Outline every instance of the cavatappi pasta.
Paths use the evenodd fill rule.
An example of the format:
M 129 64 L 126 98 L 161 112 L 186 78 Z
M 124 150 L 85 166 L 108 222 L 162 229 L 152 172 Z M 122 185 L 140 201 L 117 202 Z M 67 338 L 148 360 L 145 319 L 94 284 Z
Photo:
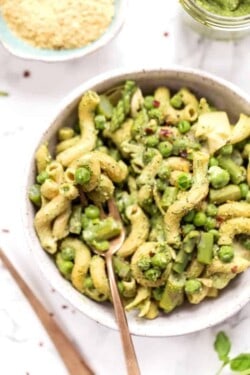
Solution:
M 196 305 L 206 298 L 216 297 L 237 275 L 250 267 L 250 118 L 241 113 L 236 124 L 230 123 L 227 113 L 212 107 L 205 98 L 198 98 L 185 87 L 174 93 L 166 87 L 159 87 L 152 93 L 144 94 L 134 81 L 126 81 L 123 85 L 116 87 L 101 95 L 91 91 L 86 92 L 81 99 L 78 108 L 78 122 L 73 129 L 65 126 L 58 130 L 58 141 L 52 156 L 47 144 L 41 144 L 35 155 L 37 170 L 36 183 L 30 188 L 29 198 L 37 207 L 34 223 L 41 245 L 54 258 L 59 271 L 81 293 L 99 302 L 111 300 L 110 292 L 104 259 L 94 253 L 93 248 L 105 252 L 109 247 L 109 240 L 120 234 L 121 226 L 112 218 L 103 216 L 108 198 L 115 197 L 127 234 L 123 245 L 113 259 L 119 290 L 127 310 L 138 309 L 140 317 L 152 319 L 158 316 L 159 312 L 169 313 L 186 300 Z

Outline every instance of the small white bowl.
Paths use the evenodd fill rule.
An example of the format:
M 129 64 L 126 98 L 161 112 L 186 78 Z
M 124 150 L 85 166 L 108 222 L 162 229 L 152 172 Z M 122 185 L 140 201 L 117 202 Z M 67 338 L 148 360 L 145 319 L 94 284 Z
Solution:
M 134 79 L 145 92 L 151 92 L 155 88 L 161 85 L 165 85 L 173 89 L 177 89 L 184 86 L 189 88 L 200 96 L 204 96 L 221 110 L 226 110 L 232 121 L 236 120 L 240 112 L 250 115 L 250 98 L 231 83 L 209 74 L 196 70 L 177 67 L 169 69 L 112 71 L 99 76 L 83 84 L 68 95 L 59 105 L 52 120 L 48 125 L 47 130 L 41 137 L 40 143 L 47 141 L 54 143 L 57 130 L 64 124 L 70 124 L 72 119 L 76 117 L 76 108 L 82 94 L 89 89 L 95 90 L 99 93 L 128 79 Z M 146 336 L 173 336 L 186 334 L 210 327 L 230 317 L 242 308 L 250 299 L 250 271 L 247 271 L 235 279 L 216 299 L 208 299 L 197 305 L 186 304 L 179 308 L 169 315 L 163 315 L 151 321 L 137 318 L 135 311 L 128 314 L 129 327 L 132 334 Z M 38 145 L 35 146 L 25 178 L 23 193 L 22 212 L 23 223 L 31 251 L 45 277 L 58 292 L 76 308 L 92 319 L 110 328 L 117 329 L 112 304 L 103 304 L 97 303 L 82 295 L 67 281 L 60 275 L 54 263 L 50 257 L 41 247 L 35 232 L 33 224 L 35 210 L 27 196 L 29 186 L 34 183 L 35 173 L 34 153 Z
M 57 62 L 66 61 L 83 57 L 97 50 L 107 44 L 119 31 L 125 20 L 127 5 L 127 0 L 115 0 L 115 13 L 111 23 L 105 32 L 101 37 L 89 44 L 81 48 L 53 50 L 34 47 L 14 35 L 0 14 L 0 41 L 5 48 L 11 53 L 16 56 L 25 59 L 42 61 L 47 62 Z

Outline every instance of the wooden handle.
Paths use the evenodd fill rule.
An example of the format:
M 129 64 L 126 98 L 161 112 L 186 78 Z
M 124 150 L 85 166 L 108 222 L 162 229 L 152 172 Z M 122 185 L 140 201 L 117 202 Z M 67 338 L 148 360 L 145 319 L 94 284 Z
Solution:
M 52 341 L 60 354 L 63 361 L 70 375 L 92 375 L 94 374 L 89 368 L 68 338 L 62 331 L 37 298 L 25 282 L 5 255 L 0 248 L 0 258 L 5 266 L 8 270 L 30 303 L 43 325 Z
M 115 279 L 112 262 L 112 255 L 110 256 L 106 256 L 108 276 L 115 313 L 117 323 L 119 327 L 120 331 L 121 338 L 123 346 L 123 349 L 126 361 L 128 375 L 140 375 L 140 370 L 138 364 L 137 359 L 132 340 L 129 330 L 126 315 L 121 300 Z

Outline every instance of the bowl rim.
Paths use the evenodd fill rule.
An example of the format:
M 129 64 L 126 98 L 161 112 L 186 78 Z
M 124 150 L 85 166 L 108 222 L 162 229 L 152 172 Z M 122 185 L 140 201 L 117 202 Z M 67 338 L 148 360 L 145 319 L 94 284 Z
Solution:
M 115 8 L 115 13 L 113 19 L 108 27 L 102 35 L 97 39 L 85 46 L 73 49 L 67 50 L 67 55 L 60 55 L 60 51 L 52 50 L 54 54 L 50 56 L 41 55 L 36 55 L 35 51 L 43 51 L 43 49 L 40 49 L 31 45 L 27 46 L 32 50 L 29 51 L 23 50 L 8 42 L 8 38 L 6 39 L 2 36 L 0 31 L 0 44 L 9 52 L 14 56 L 27 60 L 33 61 L 37 61 L 49 63 L 58 62 L 63 62 L 78 59 L 90 55 L 103 47 L 107 44 L 118 34 L 122 27 L 125 21 L 128 8 L 128 0 L 119 0 L 119 5 L 118 12 Z M 8 29 L 11 34 L 11 38 L 18 40 L 22 44 L 27 45 L 27 43 L 21 39 L 15 36 L 11 31 L 5 21 L 0 14 L 0 18 L 2 18 L 4 23 Z M 44 51 L 49 51 L 48 49 L 44 49 Z M 115 7 L 117 6 L 115 3 Z
M 82 94 L 86 91 L 99 84 L 102 84 L 111 80 L 120 78 L 124 81 L 128 75 L 132 80 L 131 76 L 139 74 L 144 75 L 156 73 L 168 74 L 166 72 L 178 74 L 190 74 L 200 78 L 209 80 L 224 87 L 234 93 L 245 101 L 250 102 L 250 96 L 234 84 L 213 74 L 204 71 L 199 69 L 188 68 L 177 65 L 172 65 L 169 67 L 154 68 L 152 67 L 143 69 L 135 68 L 126 69 L 124 68 L 110 70 L 86 81 L 72 90 L 58 103 L 50 117 L 47 127 L 42 129 L 42 132 L 36 140 L 36 143 L 28 153 L 28 162 L 24 169 L 24 177 L 22 182 L 20 191 L 21 197 L 20 213 L 28 248 L 35 260 L 41 273 L 52 287 L 75 308 L 86 316 L 108 328 L 118 330 L 114 314 L 112 317 L 104 319 L 103 314 L 98 308 L 93 310 L 88 303 L 89 298 L 81 295 L 75 289 L 72 293 L 73 287 L 59 273 L 56 275 L 52 266 L 52 262 L 47 253 L 40 247 L 38 252 L 32 241 L 32 236 L 36 237 L 34 227 L 30 228 L 28 224 L 28 219 L 30 212 L 28 205 L 29 203 L 27 197 L 28 179 L 31 172 L 35 152 L 45 135 L 60 115 L 62 111 Z M 180 336 L 200 331 L 218 324 L 231 317 L 244 307 L 250 300 L 250 289 L 238 295 L 237 303 L 232 304 L 231 309 L 223 309 L 218 313 L 211 316 L 205 322 L 201 319 L 197 321 L 195 327 L 192 325 L 186 325 L 180 330 L 177 325 L 174 330 L 171 326 L 167 331 L 161 326 L 153 330 L 151 326 L 150 332 L 147 331 L 146 323 L 142 324 L 139 320 L 133 317 L 133 321 L 128 321 L 131 334 L 139 336 L 150 337 L 169 337 Z M 47 268 L 45 270 L 44 264 Z

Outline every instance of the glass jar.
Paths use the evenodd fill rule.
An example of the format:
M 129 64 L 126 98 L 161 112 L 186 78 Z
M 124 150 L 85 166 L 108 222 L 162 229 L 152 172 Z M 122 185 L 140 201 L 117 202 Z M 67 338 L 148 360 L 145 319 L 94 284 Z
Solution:
M 184 11 L 182 13 L 184 20 L 190 27 L 201 34 L 210 38 L 221 40 L 229 40 L 238 39 L 243 37 L 250 33 L 250 14 L 242 16 L 233 17 L 223 16 L 210 12 L 197 4 L 194 0 L 180 0 L 180 2 Z

